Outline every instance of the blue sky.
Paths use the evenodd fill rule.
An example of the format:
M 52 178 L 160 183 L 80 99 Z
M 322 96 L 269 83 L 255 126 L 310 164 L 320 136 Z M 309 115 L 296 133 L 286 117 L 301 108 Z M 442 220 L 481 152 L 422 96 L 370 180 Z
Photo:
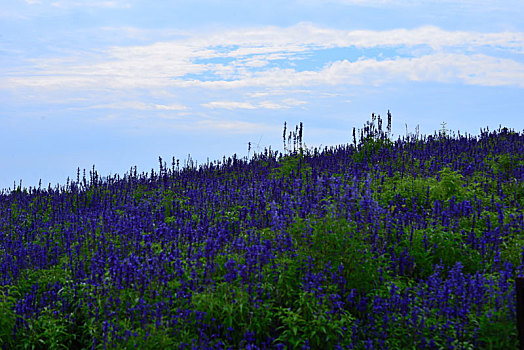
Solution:
M 449 129 L 478 135 L 480 128 L 496 129 L 500 124 L 522 132 L 524 125 L 524 3 L 520 0 L 493 1 L 483 0 L 337 0 L 255 1 L 35 0 L 10 0 L 0 3 L 0 188 L 12 188 L 14 182 L 27 186 L 64 184 L 67 178 L 76 179 L 76 168 L 91 169 L 94 164 L 100 175 L 123 174 L 136 164 L 139 171 L 158 170 L 158 155 L 169 163 L 173 156 L 184 161 L 189 155 L 200 163 L 233 155 L 248 156 L 248 141 L 255 151 L 268 146 L 282 150 L 282 128 L 285 120 L 289 126 L 304 122 L 304 140 L 308 146 L 328 146 L 351 142 L 351 128 L 363 126 L 372 113 L 385 115 L 388 109 L 393 113 L 393 133 L 399 137 L 419 126 L 421 133 L 435 133 L 444 121 Z

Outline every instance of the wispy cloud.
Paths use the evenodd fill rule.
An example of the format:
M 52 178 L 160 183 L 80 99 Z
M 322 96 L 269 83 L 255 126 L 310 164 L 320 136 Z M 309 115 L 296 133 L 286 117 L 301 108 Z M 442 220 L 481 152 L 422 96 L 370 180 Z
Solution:
M 398 5 L 406 5 L 410 2 L 412 4 L 416 0 L 296 0 L 296 2 L 300 4 L 317 5 L 333 4 L 334 3 L 347 5 L 351 5 L 371 7 L 385 6 Z
M 265 91 L 249 92 L 245 94 L 246 96 L 255 98 L 272 96 L 294 94 L 310 94 L 313 92 L 312 90 L 298 89 L 293 90 L 289 89 L 286 90 L 282 89 L 266 89 Z
M 299 90 L 314 85 L 381 84 L 394 81 L 427 81 L 488 86 L 524 86 L 524 33 L 516 32 L 483 33 L 464 31 L 447 31 L 430 25 L 414 29 L 399 29 L 383 31 L 363 30 L 339 30 L 321 27 L 306 22 L 285 28 L 272 26 L 268 27 L 229 30 L 207 34 L 194 34 L 188 37 L 145 45 L 111 47 L 88 56 L 82 55 L 33 60 L 32 66 L 22 71 L 8 73 L 3 79 L 3 88 L 33 88 L 48 92 L 66 89 L 115 90 L 148 89 L 152 91 L 192 87 L 202 89 L 234 89 L 250 87 L 279 91 Z M 300 105 L 286 102 L 266 99 L 265 101 L 221 101 L 198 103 L 206 108 L 247 109 L 264 108 L 277 109 Z M 347 49 L 319 65 L 311 67 L 307 65 L 317 53 L 335 49 Z M 136 104 L 128 106 L 137 109 L 144 109 L 153 107 Z M 262 98 L 265 92 L 253 92 L 251 97 Z M 348 58 L 352 51 L 365 50 L 353 58 Z M 365 54 L 367 49 L 375 49 L 374 53 Z M 512 54 L 511 58 L 504 58 L 501 54 Z
M 31 5 L 40 5 L 49 6 L 57 8 L 64 8 L 87 7 L 112 8 L 129 8 L 132 6 L 131 2 L 127 0 L 95 1 L 73 0 L 24 0 L 26 4 Z
M 307 104 L 307 102 L 290 98 L 277 102 L 268 100 L 260 101 L 259 103 L 255 103 L 234 101 L 215 101 L 207 103 L 202 104 L 203 107 L 214 109 L 254 109 L 286 109 L 297 106 Z
M 215 101 L 207 103 L 201 105 L 208 108 L 216 109 L 214 108 L 233 109 L 256 109 L 256 108 L 253 104 L 245 102 L 227 101 Z
M 159 110 L 170 111 L 177 110 L 179 111 L 188 109 L 188 107 L 183 105 L 178 104 L 174 104 L 166 105 L 161 104 L 145 103 L 138 101 L 123 101 L 117 103 L 105 104 L 91 105 L 81 109 L 127 109 L 144 110 L 142 111 L 151 110 Z
M 170 111 L 175 110 L 184 110 L 189 109 L 185 106 L 176 104 L 165 105 L 159 104 L 155 104 L 154 107 L 157 110 L 166 110 Z
M 492 0 L 417 0 L 296 0 L 296 2 L 301 4 L 320 5 L 331 4 L 335 3 L 347 5 L 351 5 L 371 7 L 390 6 L 408 7 L 417 6 L 425 6 L 433 4 L 438 5 L 452 5 L 458 7 L 462 6 L 474 7 L 478 7 L 482 6 L 490 8 L 501 8 L 503 6 Z M 508 3 L 519 4 L 519 0 L 506 0 L 504 5 L 507 9 Z

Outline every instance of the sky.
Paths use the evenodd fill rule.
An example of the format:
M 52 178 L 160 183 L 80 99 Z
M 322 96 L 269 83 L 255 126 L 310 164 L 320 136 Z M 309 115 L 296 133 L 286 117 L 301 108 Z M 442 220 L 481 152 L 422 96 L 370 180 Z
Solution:
M 432 134 L 443 128 L 477 136 L 483 128 L 496 129 L 501 125 L 518 131 L 524 131 L 524 2 L 520 0 L 324 0 L 256 1 L 232 0 L 7 0 L 0 2 L 0 189 L 34 186 L 64 185 L 67 178 L 76 179 L 78 169 L 95 169 L 102 176 L 127 173 L 135 165 L 139 172 L 159 171 L 158 156 L 170 165 L 173 156 L 183 164 L 189 157 L 200 164 L 233 156 L 248 157 L 267 148 L 283 150 L 282 130 L 285 121 L 290 129 L 303 121 L 303 139 L 307 147 L 321 147 L 352 143 L 352 127 L 361 128 L 373 113 L 384 116 L 391 110 L 394 139 L 418 128 L 422 134 Z

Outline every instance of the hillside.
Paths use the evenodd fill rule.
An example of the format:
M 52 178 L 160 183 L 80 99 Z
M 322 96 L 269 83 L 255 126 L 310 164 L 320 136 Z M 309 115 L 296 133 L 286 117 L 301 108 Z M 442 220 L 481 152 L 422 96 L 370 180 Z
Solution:
M 32 348 L 63 348 L 218 349 L 236 348 L 387 349 L 423 348 L 428 349 L 511 349 L 517 347 L 514 277 L 524 274 L 524 133 L 501 128 L 495 131 L 484 130 L 477 136 L 446 133 L 390 139 L 390 123 L 383 130 L 381 117 L 375 117 L 355 134 L 351 144 L 321 149 L 309 149 L 302 143 L 302 126 L 284 135 L 285 155 L 268 149 L 248 159 L 230 158 L 196 167 L 190 160 L 182 168 L 174 159 L 170 167 L 159 158 L 159 170 L 137 175 L 136 168 L 123 176 L 115 175 L 102 181 L 94 170 L 60 187 L 18 189 L 0 196 L 0 345 L 5 349 Z

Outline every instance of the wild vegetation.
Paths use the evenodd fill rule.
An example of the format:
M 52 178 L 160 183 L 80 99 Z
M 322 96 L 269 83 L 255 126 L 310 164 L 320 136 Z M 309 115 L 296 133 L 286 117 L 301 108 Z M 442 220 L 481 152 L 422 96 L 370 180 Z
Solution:
M 429 136 L 409 135 L 392 141 L 390 113 L 386 129 L 375 114 L 362 130 L 353 130 L 353 143 L 324 149 L 309 149 L 302 143 L 302 125 L 288 134 L 284 128 L 284 154 L 267 149 L 249 159 L 230 158 L 197 166 L 189 159 L 182 168 L 173 158 L 171 169 L 159 158 L 159 172 L 137 174 L 136 167 L 121 177 L 117 175 L 102 180 L 95 171 L 55 188 L 18 188 L 0 193 L 0 346 L 4 349 L 101 349 L 112 348 L 173 349 L 513 349 L 518 347 L 514 281 L 524 270 L 524 134 L 501 127 L 497 131 L 482 130 L 479 136 L 454 134 L 444 129 Z

